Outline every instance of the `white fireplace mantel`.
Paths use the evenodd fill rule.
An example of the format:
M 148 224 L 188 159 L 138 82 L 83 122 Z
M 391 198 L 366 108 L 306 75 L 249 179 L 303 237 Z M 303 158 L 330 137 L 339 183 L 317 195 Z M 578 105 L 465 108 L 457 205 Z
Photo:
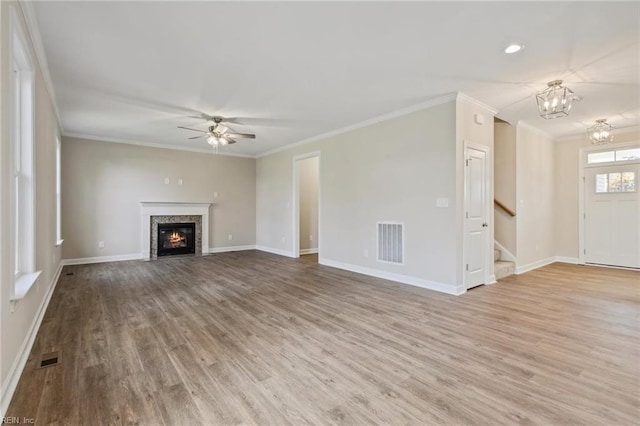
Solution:
M 161 202 L 141 201 L 141 238 L 142 258 L 145 260 L 150 260 L 150 230 L 151 216 L 194 215 L 202 215 L 202 250 L 203 254 L 208 253 L 209 244 L 208 240 L 209 236 L 209 210 L 212 203 L 188 202 Z

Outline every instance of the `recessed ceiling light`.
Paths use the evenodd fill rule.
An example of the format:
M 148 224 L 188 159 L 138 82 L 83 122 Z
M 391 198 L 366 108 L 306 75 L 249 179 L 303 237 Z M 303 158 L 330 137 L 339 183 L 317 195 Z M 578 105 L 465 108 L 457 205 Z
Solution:
M 512 44 L 508 46 L 507 46 L 504 51 L 505 53 L 510 54 L 515 53 L 521 51 L 524 47 L 524 45 L 520 44 Z

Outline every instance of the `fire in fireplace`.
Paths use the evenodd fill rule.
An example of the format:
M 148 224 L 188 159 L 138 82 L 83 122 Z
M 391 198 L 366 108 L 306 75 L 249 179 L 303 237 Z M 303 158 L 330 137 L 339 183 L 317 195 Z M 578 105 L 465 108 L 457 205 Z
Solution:
M 195 253 L 195 223 L 166 223 L 162 224 L 158 224 L 158 240 L 157 252 L 158 256 L 162 256 Z

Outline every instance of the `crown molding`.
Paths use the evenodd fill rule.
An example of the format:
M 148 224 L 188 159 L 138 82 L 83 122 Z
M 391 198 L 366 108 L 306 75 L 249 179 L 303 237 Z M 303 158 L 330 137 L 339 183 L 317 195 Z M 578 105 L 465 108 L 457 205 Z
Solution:
M 296 147 L 308 144 L 320 140 L 346 133 L 355 130 L 371 126 L 375 124 L 404 116 L 439 105 L 454 101 L 458 98 L 456 93 L 452 93 L 446 95 L 440 96 L 415 105 L 369 119 L 331 131 L 324 133 L 296 142 L 270 150 L 256 156 L 256 158 L 261 158 Z
M 205 149 L 188 147 L 176 145 L 154 143 L 135 141 L 122 138 L 104 137 L 88 134 L 66 132 L 61 135 L 65 137 L 77 139 L 82 139 L 101 142 L 114 143 L 139 146 L 153 148 L 167 149 L 180 151 L 193 152 L 221 156 L 226 156 L 246 158 L 250 158 L 254 159 L 257 157 L 249 155 L 219 151 L 220 152 L 215 152 L 211 149 Z
M 494 115 L 498 114 L 498 110 L 491 106 L 480 101 L 465 94 L 461 92 L 457 92 L 456 100 L 461 102 L 478 107 L 492 113 Z
M 32 1 L 23 0 L 19 0 L 18 3 L 22 12 L 27 27 L 27 31 L 29 35 L 44 82 L 53 109 L 56 116 L 59 128 L 64 132 L 64 130 L 60 114 L 51 77 L 47 59 L 37 21 Z

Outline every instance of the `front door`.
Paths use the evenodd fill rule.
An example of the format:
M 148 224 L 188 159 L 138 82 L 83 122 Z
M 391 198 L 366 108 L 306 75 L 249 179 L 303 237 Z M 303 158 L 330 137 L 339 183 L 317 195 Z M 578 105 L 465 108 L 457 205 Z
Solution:
M 487 235 L 488 230 L 486 205 L 486 151 L 474 148 L 467 147 L 465 153 L 465 239 L 465 285 L 467 289 L 486 283 Z
M 640 198 L 638 194 L 638 183 L 640 168 L 640 164 L 622 164 L 606 166 L 585 168 L 585 208 L 584 227 L 585 249 L 585 262 L 589 263 L 636 268 L 640 268 Z

